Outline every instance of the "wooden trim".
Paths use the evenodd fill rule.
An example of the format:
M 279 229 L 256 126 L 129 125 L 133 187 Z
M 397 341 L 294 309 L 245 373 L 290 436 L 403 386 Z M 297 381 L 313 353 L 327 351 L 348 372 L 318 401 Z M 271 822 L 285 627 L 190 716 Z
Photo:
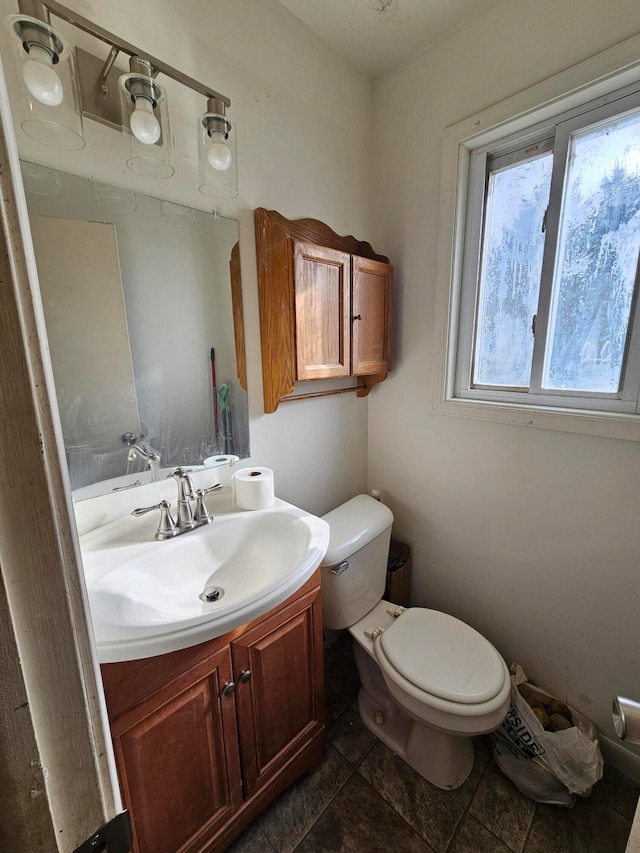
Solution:
M 322 391 L 302 393 L 303 394 L 295 394 L 288 396 L 282 398 L 280 402 L 290 402 L 296 400 L 308 399 L 323 396 L 328 396 L 342 394 L 352 392 L 358 392 L 358 396 L 365 396 L 369 389 L 362 385 L 356 385 L 345 388 Z M 366 389 L 366 393 L 361 393 Z
M 268 211 L 260 208 L 254 211 L 258 268 L 258 285 L 263 381 L 264 408 L 266 413 L 275 412 L 281 398 L 293 392 L 296 378 L 295 349 L 295 311 L 292 278 L 292 254 L 286 227 L 270 216 Z
M 232 248 L 229 265 L 230 269 L 231 295 L 237 375 L 241 388 L 246 391 L 247 387 L 246 364 L 245 335 L 240 257 L 239 250 L 239 242 L 236 242 Z
M 363 386 L 358 386 L 358 396 L 361 397 L 367 396 L 372 388 L 377 384 L 385 380 L 389 373 L 386 371 L 380 373 L 362 376 L 361 378 L 363 382 Z
M 310 218 L 305 218 L 291 221 L 276 211 L 258 208 L 255 212 L 257 222 L 259 213 L 261 221 L 266 221 L 272 226 L 278 226 L 284 229 L 290 237 L 300 241 L 312 243 L 362 257 L 388 263 L 390 258 L 375 252 L 370 243 L 359 240 L 352 236 L 340 236 L 324 223 L 318 220 Z
M 34 731 L 39 754 L 32 757 L 36 767 L 44 766 L 43 782 L 33 785 L 38 795 L 47 797 L 54 834 L 42 837 L 42 849 L 71 850 L 85 841 L 98 827 L 114 818 L 121 804 L 113 771 L 111 748 L 103 717 L 102 693 L 86 616 L 84 590 L 72 520 L 72 514 L 57 419 L 52 410 L 53 382 L 45 341 L 28 220 L 4 77 L 0 71 L 0 336 L 2 355 L 0 362 L 0 465 L 5 481 L 0 493 L 0 560 L 31 719 L 24 722 L 22 748 L 30 750 Z M 13 812 L 25 817 L 43 808 L 25 785 Z M 15 826 L 12 849 L 25 849 L 31 826 Z

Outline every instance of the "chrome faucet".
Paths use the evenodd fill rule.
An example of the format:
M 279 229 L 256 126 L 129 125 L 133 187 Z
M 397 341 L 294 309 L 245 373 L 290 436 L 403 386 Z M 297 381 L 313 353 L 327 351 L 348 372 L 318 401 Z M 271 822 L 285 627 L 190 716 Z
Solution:
M 171 476 L 176 480 L 178 488 L 177 515 L 176 521 L 172 516 L 169 501 L 163 500 L 152 506 L 135 509 L 131 514 L 137 517 L 143 515 L 152 510 L 160 510 L 160 519 L 158 528 L 155 534 L 156 540 L 165 540 L 190 531 L 213 521 L 213 516 L 207 509 L 203 498 L 208 493 L 222 489 L 222 485 L 218 483 L 205 489 L 194 490 L 193 482 L 187 470 L 180 467 L 173 471 Z M 194 499 L 196 503 L 195 511 L 191 504 Z
M 194 517 L 190 501 L 196 498 L 192 479 L 189 474 L 185 469 L 179 467 L 172 472 L 172 477 L 176 480 L 178 489 L 177 512 L 177 525 L 179 529 L 184 528 L 192 528 L 194 525 Z
M 151 481 L 156 483 L 159 479 L 159 473 L 161 457 L 160 453 L 154 449 L 150 445 L 136 444 L 136 436 L 132 433 L 126 433 L 122 435 L 122 441 L 129 449 L 127 456 L 127 461 L 133 461 L 138 457 L 148 464 L 146 466 L 151 472 Z

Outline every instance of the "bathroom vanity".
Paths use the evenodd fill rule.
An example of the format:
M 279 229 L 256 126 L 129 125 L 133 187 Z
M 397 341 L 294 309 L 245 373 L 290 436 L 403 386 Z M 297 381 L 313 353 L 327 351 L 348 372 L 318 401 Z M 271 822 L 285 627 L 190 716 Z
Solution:
M 289 599 L 251 622 L 207 642 L 154 657 L 105 664 L 101 667 L 122 795 L 132 817 L 135 853 L 211 853 L 224 850 L 258 813 L 302 773 L 316 769 L 324 755 L 324 722 L 320 574 L 317 570 Z

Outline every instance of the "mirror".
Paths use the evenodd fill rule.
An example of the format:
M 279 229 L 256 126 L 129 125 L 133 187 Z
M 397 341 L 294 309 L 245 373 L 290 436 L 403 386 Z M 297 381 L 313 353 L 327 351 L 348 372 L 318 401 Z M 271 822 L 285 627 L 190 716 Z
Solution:
M 237 221 L 25 162 L 22 168 L 62 428 L 74 499 L 89 497 L 123 487 L 149 482 L 157 469 L 213 464 L 223 455 L 249 456 L 249 434 Z M 130 443 L 159 455 L 159 465 L 151 464 Z

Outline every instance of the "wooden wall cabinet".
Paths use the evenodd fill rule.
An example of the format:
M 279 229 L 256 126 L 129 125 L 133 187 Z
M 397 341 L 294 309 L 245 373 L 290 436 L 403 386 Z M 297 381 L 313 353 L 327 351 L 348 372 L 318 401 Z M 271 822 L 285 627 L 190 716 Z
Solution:
M 303 772 L 317 768 L 324 754 L 324 710 L 319 572 L 282 605 L 243 628 L 194 647 L 149 659 L 102 665 L 102 673 L 122 795 L 132 819 L 135 853 L 212 853 L 224 850 L 260 811 Z
M 288 220 L 276 212 L 258 208 L 255 213 L 265 413 L 275 411 L 281 399 L 293 392 L 297 380 L 329 379 L 350 376 L 357 376 L 358 396 L 366 396 L 373 385 L 385 379 L 391 365 L 393 270 L 385 256 L 376 254 L 369 244 L 349 236 L 339 236 L 323 223 L 312 219 Z

